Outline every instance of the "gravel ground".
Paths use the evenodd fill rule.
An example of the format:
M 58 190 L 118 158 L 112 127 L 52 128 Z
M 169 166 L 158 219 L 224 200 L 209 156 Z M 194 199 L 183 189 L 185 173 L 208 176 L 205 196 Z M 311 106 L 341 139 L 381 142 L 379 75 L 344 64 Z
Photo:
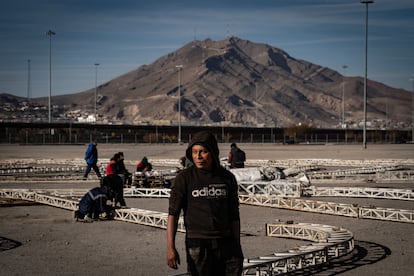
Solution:
M 129 223 L 114 221 L 103 221 L 91 223 L 75 223 L 71 212 L 62 209 L 36 204 L 19 203 L 3 204 L 0 208 L 0 238 L 1 244 L 0 275 L 173 275 L 185 271 L 184 234 L 178 234 L 177 243 L 182 259 L 182 264 L 177 272 L 168 268 L 166 264 L 165 230 Z M 353 232 L 356 243 L 354 252 L 326 266 L 296 273 L 293 275 L 414 275 L 414 232 L 413 224 L 350 218 L 270 208 L 241 205 L 242 243 L 245 257 L 250 258 L 284 250 L 308 243 L 296 240 L 265 237 L 265 224 L 280 221 L 308 222 L 340 226 Z M 241 144 L 249 159 L 310 159 L 321 158 L 370 160 L 375 159 L 405 159 L 414 158 L 414 145 L 368 145 L 367 150 L 358 145 L 288 145 L 290 146 Z M 51 158 L 62 159 L 75 159 L 83 157 L 86 145 L 70 146 L 32 146 L 0 145 L 1 161 L 26 158 L 43 159 Z M 139 160 L 145 154 L 149 159 L 166 158 L 179 158 L 184 152 L 186 145 L 127 145 L 99 144 L 98 148 L 101 160 L 108 159 L 115 152 L 124 150 L 127 159 Z M 57 182 L 37 184 L 32 183 L 0 182 L 0 188 L 91 188 L 98 185 L 96 179 L 82 182 Z M 394 208 L 413 209 L 412 202 L 383 200 L 323 198 L 324 201 L 333 201 Z M 137 199 L 127 198 L 127 206 L 166 212 L 168 203 L 167 199 Z M 219 147 L 223 157 L 227 154 L 230 145 L 224 144 Z M 396 187 L 396 183 L 381 183 L 381 187 Z M 404 187 L 413 187 L 413 183 L 403 183 Z

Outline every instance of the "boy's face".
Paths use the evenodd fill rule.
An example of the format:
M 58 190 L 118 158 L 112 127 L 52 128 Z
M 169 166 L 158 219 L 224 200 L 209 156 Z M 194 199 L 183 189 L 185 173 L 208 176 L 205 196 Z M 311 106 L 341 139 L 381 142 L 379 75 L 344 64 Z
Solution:
M 213 159 L 212 155 L 206 148 L 201 145 L 194 145 L 192 148 L 192 158 L 195 166 L 199 169 L 208 170 L 212 170 L 213 164 Z

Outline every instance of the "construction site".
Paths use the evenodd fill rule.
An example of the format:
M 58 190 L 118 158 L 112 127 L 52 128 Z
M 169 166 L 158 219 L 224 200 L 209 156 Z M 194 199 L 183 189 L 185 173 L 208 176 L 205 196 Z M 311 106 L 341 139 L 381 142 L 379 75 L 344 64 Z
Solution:
M 413 229 L 414 217 L 414 144 L 374 144 L 364 149 L 361 145 L 297 145 L 247 144 L 238 145 L 248 154 L 244 169 L 230 169 L 238 181 L 241 221 L 241 239 L 244 255 L 244 275 L 409 275 L 414 273 Z M 74 222 L 73 215 L 81 197 L 91 188 L 99 186 L 99 179 L 93 174 L 85 181 L 81 179 L 86 166 L 83 157 L 86 145 L 25 146 L 17 145 L 0 145 L 2 156 L 0 163 L 0 233 L 2 257 L 0 261 L 4 275 L 38 274 L 43 275 L 97 275 L 115 273 L 122 275 L 186 275 L 184 240 L 185 229 L 181 218 L 176 242 L 181 256 L 181 265 L 177 271 L 166 266 L 166 230 L 169 190 L 165 183 L 170 183 L 181 168 L 179 159 L 185 151 L 187 145 L 173 144 L 105 144 L 98 146 L 100 166 L 103 170 L 113 153 L 120 151 L 125 152 L 125 162 L 132 174 L 133 182 L 123 189 L 128 208 L 115 209 L 114 219 L 89 223 Z M 142 187 L 143 176 L 133 170 L 142 156 L 147 156 L 154 168 L 149 187 Z M 230 145 L 222 142 L 220 150 L 224 167 Z

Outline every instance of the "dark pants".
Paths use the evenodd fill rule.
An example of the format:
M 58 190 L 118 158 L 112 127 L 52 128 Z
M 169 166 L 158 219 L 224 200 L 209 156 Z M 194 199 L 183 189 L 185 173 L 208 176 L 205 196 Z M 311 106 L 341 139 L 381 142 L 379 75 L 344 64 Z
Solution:
M 241 163 L 232 163 L 230 166 L 230 168 L 244 168 L 244 163 L 243 162 Z
M 124 185 L 130 186 L 132 183 L 132 174 L 128 172 L 123 173 L 125 174 L 118 174 L 121 178 L 123 182 Z
M 90 210 L 76 210 L 75 213 L 75 218 L 82 219 L 84 219 L 86 215 L 90 218 L 95 219 L 99 219 L 99 214 L 100 214 L 99 210 L 97 206 L 92 206 Z
M 126 206 L 126 203 L 124 197 L 123 189 L 124 187 L 122 178 L 118 175 L 114 174 L 113 175 L 109 175 L 104 178 L 107 178 L 109 181 L 109 186 L 112 192 L 115 200 L 115 204 L 116 206 L 118 202 L 120 205 L 121 206 Z
M 84 174 L 84 178 L 88 178 L 87 177 L 90 172 L 92 168 L 100 179 L 101 175 L 101 174 L 98 167 L 95 162 L 95 164 L 87 164 L 86 170 L 85 170 Z
M 223 239 L 190 239 L 186 238 L 186 250 L 187 256 L 188 272 L 193 276 L 238 276 L 242 275 L 243 265 L 243 253 L 240 244 L 236 244 L 231 238 Z

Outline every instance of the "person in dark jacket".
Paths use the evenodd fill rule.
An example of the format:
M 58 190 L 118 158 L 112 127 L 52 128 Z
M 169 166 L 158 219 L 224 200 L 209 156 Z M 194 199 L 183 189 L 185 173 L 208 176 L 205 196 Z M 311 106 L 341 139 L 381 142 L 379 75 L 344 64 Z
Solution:
M 228 157 L 228 161 L 226 161 L 230 164 L 230 168 L 244 168 L 244 163 L 246 160 L 246 156 L 244 151 L 239 148 L 236 144 L 237 143 L 232 143 L 230 149 L 230 151 Z
M 193 165 L 193 164 L 185 155 L 183 156 L 179 159 L 181 165 L 183 169 L 187 168 Z
M 100 214 L 105 214 L 105 218 L 109 219 L 112 218 L 111 208 L 106 203 L 110 194 L 110 190 L 108 186 L 104 185 L 104 186 L 94 188 L 88 191 L 82 198 L 79 203 L 79 209 L 75 213 L 75 220 L 95 219 L 95 220 L 99 219 Z
M 142 173 L 144 175 L 145 179 L 143 185 L 143 187 L 148 188 L 151 186 L 151 182 L 150 179 L 153 172 L 153 168 L 151 163 L 149 162 L 147 157 L 145 156 L 144 156 L 141 161 L 137 164 L 136 168 L 136 172 Z
M 122 152 L 118 152 L 119 156 L 117 172 L 120 177 L 122 178 L 124 186 L 125 185 L 129 185 L 129 187 L 132 183 L 132 175 L 127 169 L 124 162 L 124 153 Z
M 84 158 L 87 164 L 87 166 L 85 170 L 83 178 L 86 180 L 91 170 L 92 169 L 93 169 L 98 177 L 99 178 L 101 178 L 101 174 L 97 165 L 98 157 L 97 143 L 96 140 L 94 140 L 89 144 L 87 149 L 85 153 L 85 158 Z
M 116 153 L 110 160 L 107 165 L 106 170 L 106 176 L 103 178 L 102 183 L 107 181 L 109 184 L 111 190 L 113 191 L 114 195 L 115 202 L 115 206 L 119 203 L 121 207 L 126 207 L 126 203 L 124 198 L 123 187 L 124 189 L 124 184 L 122 179 L 119 175 L 119 166 L 120 154 Z
M 200 132 L 195 134 L 186 151 L 186 155 L 194 165 L 180 172 L 177 176 L 172 186 L 169 202 L 167 229 L 167 265 L 176 270 L 181 261 L 175 245 L 175 239 L 180 213 L 183 211 L 186 234 L 185 240 L 188 272 L 192 275 L 242 275 L 243 255 L 240 243 L 240 220 L 237 182 L 233 174 L 220 165 L 218 144 L 214 136 L 208 132 Z

